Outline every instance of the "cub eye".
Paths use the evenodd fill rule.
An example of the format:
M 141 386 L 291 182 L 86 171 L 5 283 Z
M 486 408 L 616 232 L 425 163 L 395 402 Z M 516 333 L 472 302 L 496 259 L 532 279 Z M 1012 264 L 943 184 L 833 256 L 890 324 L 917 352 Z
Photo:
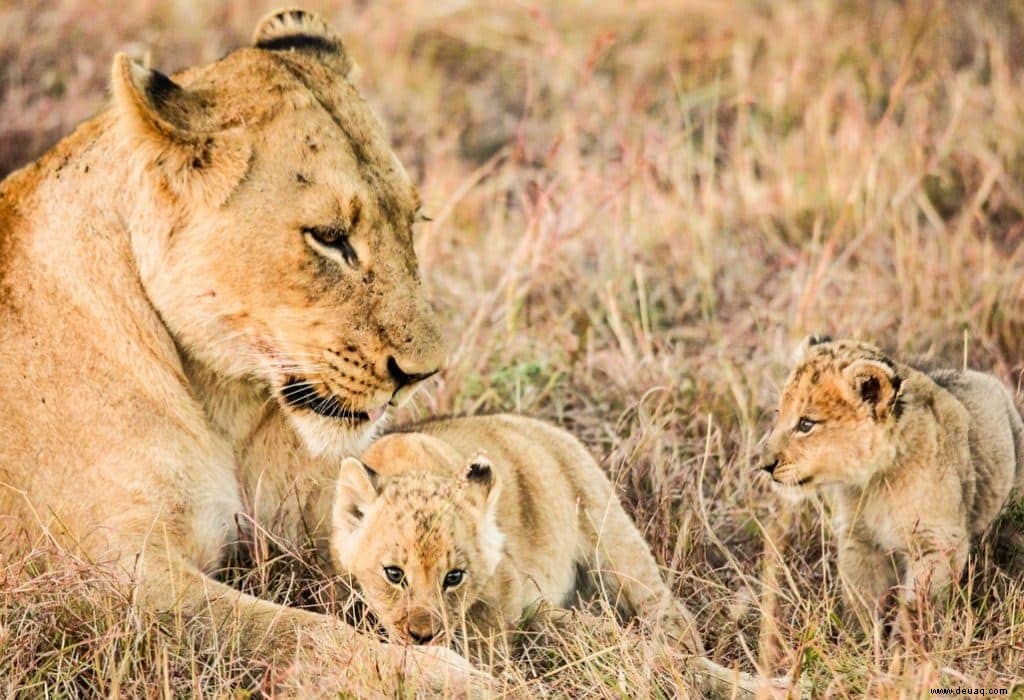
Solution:
M 796 431 L 800 433 L 809 433 L 818 422 L 812 419 L 805 417 L 800 417 L 796 426 Z
M 445 589 L 453 588 L 459 585 L 464 579 L 465 575 L 465 571 L 457 569 L 453 569 L 446 574 L 444 578 L 443 585 Z
M 405 576 L 404 572 L 400 567 L 394 566 L 387 566 L 383 568 L 386 579 L 391 583 L 395 585 L 403 585 L 405 581 Z
M 327 257 L 334 258 L 336 254 L 347 264 L 354 267 L 358 264 L 358 256 L 350 241 L 346 230 L 338 226 L 320 226 L 318 227 L 302 227 L 301 231 L 306 239 L 314 249 Z

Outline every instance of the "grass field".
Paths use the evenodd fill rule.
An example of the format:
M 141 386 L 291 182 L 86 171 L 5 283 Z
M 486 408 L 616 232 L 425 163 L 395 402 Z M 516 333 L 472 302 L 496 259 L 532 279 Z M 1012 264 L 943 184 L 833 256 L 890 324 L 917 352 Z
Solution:
M 985 369 L 1019 387 L 1024 365 L 1024 4 L 1016 2 L 729 2 L 717 0 L 529 3 L 384 0 L 309 4 L 331 18 L 363 70 L 359 86 L 389 126 L 397 152 L 418 184 L 433 222 L 421 227 L 417 247 L 429 295 L 444 321 L 451 349 L 447 370 L 398 417 L 401 421 L 445 413 L 519 411 L 556 421 L 584 440 L 611 476 L 679 595 L 697 615 L 712 655 L 722 663 L 774 675 L 801 669 L 819 696 L 928 697 L 931 687 L 1009 689 L 1024 680 L 1024 576 L 978 556 L 935 633 L 892 644 L 851 634 L 840 623 L 833 537 L 823 505 L 789 506 L 777 500 L 752 468 L 795 345 L 809 331 L 872 339 L 896 353 Z M 221 646 L 197 645 L 193 629 L 148 619 L 90 568 L 45 569 L 29 558 L 0 567 L 0 690 L 26 696 L 234 694 L 269 682 L 258 665 Z M 256 19 L 274 3 L 131 2 L 98 7 L 84 0 L 0 3 L 0 175 L 29 160 L 103 105 L 113 52 L 151 53 L 153 66 L 168 72 L 212 59 L 247 41 Z M 531 694 L 637 697 L 673 693 L 673 666 L 638 652 L 632 630 L 612 640 L 581 630 L 561 643 L 522 651 L 504 681 Z M 309 586 L 259 570 L 243 584 L 277 599 L 309 600 Z

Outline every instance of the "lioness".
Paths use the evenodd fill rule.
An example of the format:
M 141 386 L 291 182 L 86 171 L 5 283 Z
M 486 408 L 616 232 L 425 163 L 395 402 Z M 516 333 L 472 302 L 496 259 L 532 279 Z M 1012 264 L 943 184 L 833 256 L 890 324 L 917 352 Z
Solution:
M 692 617 L 664 583 L 648 545 L 621 506 L 607 478 L 586 449 L 567 432 L 523 416 L 497 415 L 436 420 L 417 425 L 414 432 L 393 432 L 374 442 L 360 459 L 347 458 L 341 464 L 332 516 L 331 551 L 338 571 L 350 577 L 364 602 L 391 638 L 418 645 L 443 643 L 466 631 L 471 636 L 513 630 L 531 611 L 571 606 L 581 590 L 602 590 L 627 615 L 634 616 L 689 654 L 686 662 L 703 693 L 718 696 L 756 693 L 759 681 L 709 661 Z M 783 687 L 783 681 L 769 681 L 764 689 Z
M 40 158 L 0 183 L 0 491 L 0 514 L 14 517 L 24 536 L 0 542 L 8 554 L 44 538 L 76 556 L 111 564 L 127 579 L 137 579 L 136 598 L 151 609 L 181 611 L 212 623 L 235 618 L 252 647 L 269 640 L 270 655 L 290 662 L 300 650 L 321 670 L 331 671 L 325 660 L 384 650 L 334 619 L 242 595 L 206 576 L 222 560 L 225 544 L 240 539 L 237 523 L 256 523 L 287 539 L 322 535 L 337 459 L 364 446 L 388 406 L 412 385 L 438 370 L 443 355 L 438 326 L 421 293 L 411 231 L 419 210 L 418 194 L 392 152 L 380 125 L 347 78 L 353 65 L 338 38 L 317 15 L 287 9 L 261 20 L 251 46 L 170 78 L 117 55 L 112 68 L 113 104 Z M 440 672 L 440 654 L 399 652 Z
M 909 606 L 933 597 L 963 571 L 970 544 L 986 531 L 1014 493 L 1024 487 L 1024 425 L 1007 389 L 994 377 L 970 370 L 942 370 L 926 373 L 889 358 L 875 346 L 858 341 L 811 337 L 803 344 L 797 364 L 782 390 L 777 423 L 767 442 L 762 465 L 780 491 L 798 496 L 823 488 L 834 496 L 834 520 L 839 539 L 839 568 L 850 607 L 865 604 L 877 615 L 892 588 Z

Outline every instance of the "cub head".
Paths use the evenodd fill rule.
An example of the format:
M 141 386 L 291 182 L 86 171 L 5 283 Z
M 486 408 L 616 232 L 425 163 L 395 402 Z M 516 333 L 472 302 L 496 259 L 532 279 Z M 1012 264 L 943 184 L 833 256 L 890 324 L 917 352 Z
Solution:
M 383 128 L 348 79 L 353 66 L 340 40 L 320 17 L 297 9 L 272 13 L 257 26 L 252 46 L 234 51 L 217 62 L 169 77 L 119 56 L 114 61 L 112 123 L 120 150 L 110 160 L 130 168 L 130 188 L 114 195 L 127 201 L 125 218 L 144 291 L 183 353 L 219 378 L 254 379 L 282 406 L 313 453 L 350 454 L 361 445 L 384 410 L 408 388 L 438 370 L 444 356 L 437 323 L 421 292 L 411 227 L 421 215 L 417 191 L 391 150 Z
M 464 625 L 465 613 L 481 596 L 503 553 L 503 538 L 494 520 L 500 484 L 491 463 L 481 454 L 466 462 L 445 445 L 427 436 L 391 435 L 380 442 L 396 439 L 406 443 L 399 451 L 404 462 L 379 462 L 380 453 L 363 455 L 381 468 L 380 472 L 352 457 L 343 460 L 337 484 L 330 545 L 336 566 L 354 578 L 365 602 L 392 639 L 413 644 L 439 643 Z
M 779 490 L 790 495 L 801 496 L 816 487 L 839 484 L 865 486 L 873 475 L 891 463 L 895 453 L 893 427 L 900 413 L 901 380 L 895 364 L 875 346 L 850 340 L 811 337 L 806 340 L 799 351 L 796 367 L 787 379 L 780 398 L 777 421 L 767 441 L 761 464 Z

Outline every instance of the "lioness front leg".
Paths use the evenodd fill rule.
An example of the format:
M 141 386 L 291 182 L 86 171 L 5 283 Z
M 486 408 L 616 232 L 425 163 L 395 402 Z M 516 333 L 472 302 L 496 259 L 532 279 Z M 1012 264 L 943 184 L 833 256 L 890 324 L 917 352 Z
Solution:
M 189 562 L 159 553 L 147 552 L 137 572 L 136 600 L 142 605 L 157 612 L 178 613 L 207 630 L 218 630 L 236 635 L 244 652 L 283 670 L 284 689 L 299 693 L 331 694 L 345 691 L 361 697 L 383 693 L 394 694 L 399 687 L 456 694 L 481 692 L 490 686 L 490 676 L 476 671 L 463 657 L 444 647 L 409 647 L 385 644 L 363 634 L 335 617 L 278 604 L 243 593 L 205 575 Z

